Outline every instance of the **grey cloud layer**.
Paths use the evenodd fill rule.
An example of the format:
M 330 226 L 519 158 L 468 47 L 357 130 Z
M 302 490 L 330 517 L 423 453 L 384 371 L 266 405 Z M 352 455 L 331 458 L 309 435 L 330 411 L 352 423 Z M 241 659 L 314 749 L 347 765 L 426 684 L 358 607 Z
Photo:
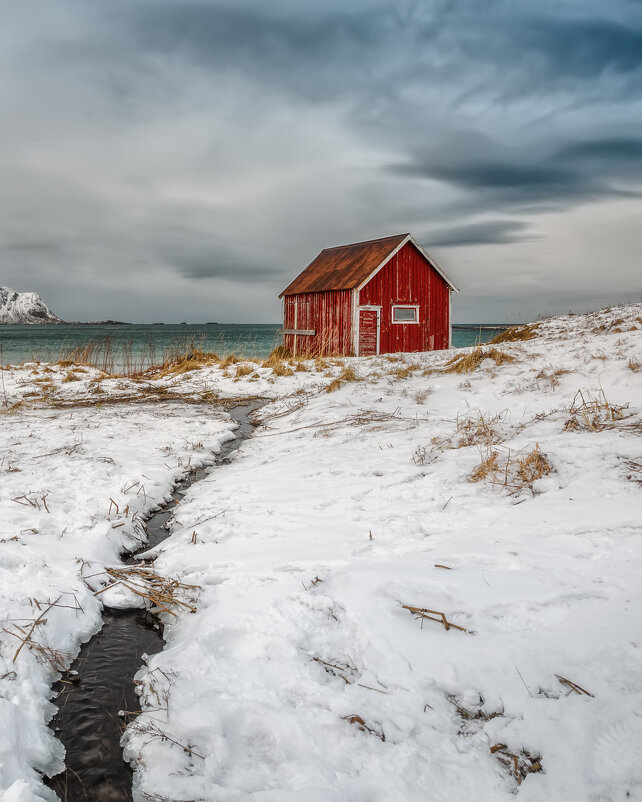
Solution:
M 7 122 L 0 134 L 0 260 L 5 284 L 37 290 L 42 283 L 70 304 L 69 286 L 110 274 L 114 282 L 144 284 L 153 319 L 173 314 L 167 297 L 193 298 L 196 310 L 209 292 L 224 298 L 229 314 L 264 320 L 278 317 L 277 291 L 324 246 L 411 229 L 427 246 L 476 255 L 475 270 L 484 269 L 485 245 L 509 250 L 548 237 L 537 221 L 552 210 L 561 215 L 589 203 L 637 202 L 642 176 L 642 7 L 636 3 L 488 1 L 302 3 L 290 0 L 232 2 L 177 0 L 126 0 L 81 5 L 63 0 L 24 7 L 6 3 L 0 40 L 0 67 L 15 79 L 0 87 L 0 110 Z M 466 262 L 454 255 L 450 269 L 466 290 Z M 106 307 L 97 317 L 125 316 Z M 252 288 L 253 306 L 239 299 Z M 80 309 L 60 312 L 81 319 Z

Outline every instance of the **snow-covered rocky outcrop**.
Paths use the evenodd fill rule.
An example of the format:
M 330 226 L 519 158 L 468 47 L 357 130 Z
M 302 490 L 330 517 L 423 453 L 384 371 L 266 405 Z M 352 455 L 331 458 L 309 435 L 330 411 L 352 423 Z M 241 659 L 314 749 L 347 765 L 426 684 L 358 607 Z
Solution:
M 55 315 L 35 292 L 26 292 L 20 293 L 6 287 L 0 287 L 0 324 L 27 324 L 60 323 L 61 319 Z

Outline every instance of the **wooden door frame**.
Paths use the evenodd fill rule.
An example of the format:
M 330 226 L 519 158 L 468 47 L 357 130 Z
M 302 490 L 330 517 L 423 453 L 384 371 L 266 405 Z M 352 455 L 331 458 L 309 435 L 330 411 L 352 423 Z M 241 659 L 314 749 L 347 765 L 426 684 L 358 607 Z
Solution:
M 380 342 L 381 320 L 381 313 L 382 307 L 379 305 L 360 305 L 356 307 L 356 346 L 355 351 L 358 357 L 362 355 L 359 352 L 360 324 L 360 311 L 375 311 L 377 315 L 376 344 L 376 355 L 380 355 Z

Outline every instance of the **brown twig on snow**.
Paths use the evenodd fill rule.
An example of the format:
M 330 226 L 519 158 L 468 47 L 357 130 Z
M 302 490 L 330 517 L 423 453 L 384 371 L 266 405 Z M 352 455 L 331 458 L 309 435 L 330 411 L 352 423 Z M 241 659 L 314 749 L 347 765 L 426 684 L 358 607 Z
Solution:
M 507 745 L 503 743 L 497 743 L 490 747 L 490 754 L 494 755 L 508 768 L 519 786 L 528 774 L 540 772 L 542 769 L 542 760 L 541 755 L 533 756 L 528 752 L 524 750 L 517 754 L 508 750 Z
M 422 627 L 423 625 L 423 619 L 431 620 L 436 622 L 442 624 L 447 631 L 453 628 L 463 632 L 471 633 L 466 629 L 449 621 L 443 612 L 403 604 L 402 607 L 418 617 L 418 618 L 422 619 Z
M 560 683 L 568 687 L 573 691 L 579 695 L 586 695 L 590 697 L 594 698 L 594 695 L 585 689 L 568 679 L 556 674 L 554 675 Z
M 357 726 L 360 731 L 369 733 L 376 736 L 384 743 L 386 739 L 383 731 L 378 731 L 368 726 L 360 715 L 356 714 L 351 714 L 342 718 L 348 722 Z
M 45 623 L 46 623 L 46 618 L 44 618 L 48 611 L 52 609 L 62 597 L 60 595 L 56 600 L 52 602 L 43 610 L 41 615 L 35 618 L 25 635 L 13 658 L 12 662 L 15 663 L 22 649 L 26 645 L 30 645 L 34 642 L 31 639 L 36 627 Z M 19 637 L 13 633 L 12 633 L 7 630 L 4 631 L 8 634 L 14 635 L 14 637 Z M 21 627 L 17 628 L 23 631 Z
M 139 719 L 130 725 L 130 729 L 134 730 L 143 735 L 149 735 L 151 740 L 160 740 L 171 744 L 177 746 L 190 756 L 194 756 L 204 760 L 206 758 L 197 752 L 190 746 L 182 743 L 172 738 L 155 724 L 149 721 L 141 722 Z

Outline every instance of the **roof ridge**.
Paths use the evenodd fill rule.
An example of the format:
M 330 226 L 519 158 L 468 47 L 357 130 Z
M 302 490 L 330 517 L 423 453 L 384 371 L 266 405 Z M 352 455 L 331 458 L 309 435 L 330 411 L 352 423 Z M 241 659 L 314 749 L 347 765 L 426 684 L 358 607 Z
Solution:
M 321 252 L 335 250 L 343 248 L 361 246 L 384 241 L 388 239 L 403 239 L 411 234 L 407 232 L 402 234 L 396 234 L 364 241 L 354 242 L 336 246 L 332 246 L 328 248 L 324 248 Z

